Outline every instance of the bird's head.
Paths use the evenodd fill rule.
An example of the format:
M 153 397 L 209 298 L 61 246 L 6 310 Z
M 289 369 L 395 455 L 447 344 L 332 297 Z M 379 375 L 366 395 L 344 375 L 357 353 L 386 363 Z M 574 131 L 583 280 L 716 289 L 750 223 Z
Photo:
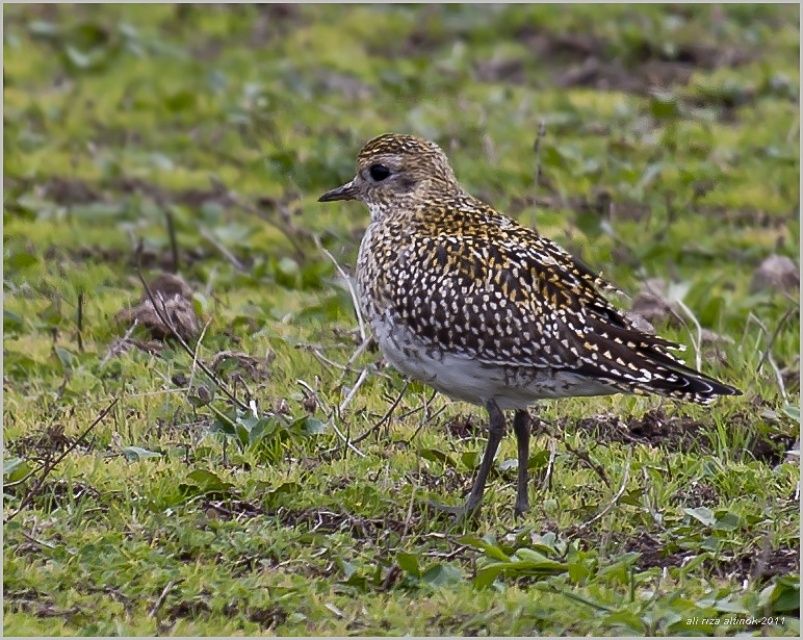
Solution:
M 327 192 L 319 198 L 320 202 L 343 200 L 360 200 L 368 205 L 374 216 L 386 208 L 412 204 L 423 198 L 438 194 L 459 192 L 460 188 L 444 152 L 434 143 L 411 135 L 385 134 L 368 141 L 360 152 L 357 161 L 357 173 L 353 179 L 341 186 Z

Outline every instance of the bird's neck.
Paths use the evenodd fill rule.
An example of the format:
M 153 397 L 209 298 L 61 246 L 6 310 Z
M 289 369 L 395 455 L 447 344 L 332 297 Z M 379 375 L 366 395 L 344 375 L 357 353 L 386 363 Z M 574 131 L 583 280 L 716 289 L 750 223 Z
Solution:
M 427 211 L 437 207 L 442 203 L 470 197 L 457 183 L 446 183 L 439 180 L 428 180 L 418 184 L 416 188 L 408 193 L 398 194 L 391 201 L 368 203 L 372 224 L 381 224 L 386 221 L 401 221 L 405 219 L 413 219 L 420 216 L 426 217 Z

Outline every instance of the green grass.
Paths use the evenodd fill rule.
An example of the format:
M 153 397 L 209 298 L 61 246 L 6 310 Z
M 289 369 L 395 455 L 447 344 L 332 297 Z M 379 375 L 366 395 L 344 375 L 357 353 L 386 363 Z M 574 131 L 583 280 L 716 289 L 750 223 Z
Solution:
M 4 632 L 8 635 L 192 635 L 735 634 L 799 635 L 799 465 L 784 454 L 798 436 L 799 292 L 750 289 L 753 272 L 770 254 L 799 255 L 798 10 L 792 6 L 297 6 L 4 6 Z M 415 132 L 440 142 L 468 189 L 575 252 L 633 295 L 647 278 L 665 278 L 702 326 L 730 340 L 702 346 L 703 369 L 746 391 L 707 408 L 623 396 L 544 403 L 535 410 L 542 424 L 532 443 L 531 512 L 523 522 L 513 520 L 515 441 L 504 440 L 477 524 L 457 527 L 427 511 L 426 500 L 462 501 L 485 441 L 484 414 L 411 382 L 385 423 L 375 428 L 405 387 L 405 381 L 369 350 L 343 370 L 360 342 L 349 292 L 314 236 L 349 270 L 368 214 L 357 204 L 318 205 L 317 196 L 349 178 L 361 143 L 384 131 Z M 135 246 L 148 279 L 171 261 L 165 209 L 175 224 L 180 274 L 194 289 L 193 303 L 206 332 L 190 346 L 208 366 L 226 349 L 257 359 L 225 362 L 218 374 L 243 402 L 253 400 L 264 417 L 258 422 L 236 408 L 176 344 L 109 354 L 128 328 L 115 315 L 139 300 Z M 691 322 L 658 326 L 664 335 L 690 345 L 697 331 Z M 541 120 L 546 125 L 536 186 L 533 145 Z M 74 441 L 115 397 L 119 401 L 82 442 Z M 43 480 L 41 466 L 76 445 Z M 351 451 L 334 430 L 352 438 L 374 429 Z M 337 411 L 365 368 L 369 372 L 342 412 Z

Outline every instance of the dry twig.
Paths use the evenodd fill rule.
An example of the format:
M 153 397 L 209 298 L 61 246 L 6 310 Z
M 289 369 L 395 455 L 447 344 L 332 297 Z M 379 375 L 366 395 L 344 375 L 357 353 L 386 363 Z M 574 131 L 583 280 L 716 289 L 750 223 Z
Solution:
M 181 582 L 183 582 L 183 579 L 173 579 L 166 584 L 159 596 L 149 611 L 148 616 L 153 619 L 158 613 L 164 603 L 167 596 L 174 587 Z
M 403 387 L 390 407 L 378 422 L 352 441 L 355 444 L 359 443 L 372 433 L 377 430 L 387 422 L 400 402 L 409 385 L 409 380 L 406 380 Z
M 84 294 L 83 290 L 79 290 L 77 298 L 77 317 L 76 321 L 77 327 L 77 339 L 79 350 L 80 352 L 84 352 L 83 336 L 83 319 L 84 315 L 83 311 L 84 303 Z
M 609 503 L 592 518 L 579 526 L 577 530 L 579 531 L 586 528 L 606 515 L 613 509 L 624 494 L 629 477 L 632 457 L 632 449 L 629 449 L 627 458 L 626 465 L 621 484 L 617 492 Z
M 42 467 L 42 474 L 30 489 L 22 500 L 17 510 L 4 519 L 4 524 L 6 524 L 16 517 L 21 511 L 29 505 L 41 488 L 45 480 L 59 463 L 82 442 L 87 435 L 105 418 L 118 402 L 120 398 L 115 398 L 108 406 L 104 408 L 87 428 L 68 446 L 64 450 L 59 456 L 46 462 Z
M 542 175 L 541 150 L 541 143 L 546 134 L 546 126 L 544 120 L 539 120 L 537 135 L 534 142 L 534 151 L 536 159 L 535 176 L 535 189 L 537 193 L 539 187 Z
M 702 354 L 701 350 L 702 344 L 702 328 L 697 318 L 685 303 L 678 297 L 676 302 L 687 317 L 692 321 L 696 328 L 696 341 L 693 335 L 691 336 L 695 352 L 696 364 L 696 368 L 699 372 L 702 368 L 701 363 Z
M 170 331 L 172 336 L 176 339 L 182 348 L 189 356 L 195 360 L 195 352 L 182 337 L 164 312 L 164 309 L 160 310 L 156 300 L 150 288 L 144 278 L 140 269 L 138 267 L 137 275 L 158 317 Z M 225 395 L 243 411 L 250 411 L 250 408 L 232 394 L 215 373 L 210 370 L 203 361 L 198 360 L 197 365 L 209 378 L 221 392 Z
M 610 484 L 604 469 L 599 463 L 592 461 L 588 452 L 579 450 L 572 447 L 568 442 L 564 440 L 564 445 L 568 451 L 584 462 L 593 470 L 594 470 L 606 486 L 610 487 Z
M 555 458 L 556 458 L 557 450 L 556 444 L 554 440 L 550 438 L 548 446 L 550 454 L 548 460 L 547 466 L 542 483 L 542 488 L 547 489 L 551 489 L 551 481 Z
M 770 337 L 767 345 L 762 355 L 756 368 L 757 371 L 760 371 L 764 362 L 768 360 L 770 356 L 771 350 L 781 331 L 791 316 L 799 310 L 793 308 L 792 309 L 788 309 L 779 321 L 775 329 Z
M 216 248 L 238 271 L 244 271 L 245 267 L 233 253 L 214 237 L 214 235 L 205 227 L 201 226 L 199 229 L 200 235 Z
M 354 309 L 357 316 L 361 338 L 364 343 L 367 339 L 367 334 L 357 294 L 351 279 L 334 257 L 322 244 L 319 238 L 316 235 L 315 240 L 316 245 L 320 251 L 326 255 L 335 266 L 342 279 L 344 279 L 351 295 Z

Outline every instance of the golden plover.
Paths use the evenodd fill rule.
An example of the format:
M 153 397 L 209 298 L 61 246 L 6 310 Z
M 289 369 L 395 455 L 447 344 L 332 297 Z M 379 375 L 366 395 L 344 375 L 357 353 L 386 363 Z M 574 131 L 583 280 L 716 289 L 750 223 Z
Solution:
M 721 395 L 739 395 L 740 391 L 690 368 L 668 351 L 681 345 L 641 331 L 602 294 L 617 290 L 577 259 L 530 228 L 523 227 L 467 193 L 460 185 L 443 151 L 433 142 L 409 135 L 384 134 L 368 142 L 359 153 L 355 178 L 320 197 L 319 201 L 362 200 L 370 210 L 371 220 L 360 246 L 357 269 L 360 302 L 385 358 L 404 374 L 429 385 L 451 397 L 486 407 L 489 414 L 489 439 L 466 505 L 453 511 L 462 515 L 473 513 L 480 504 L 490 468 L 506 426 L 503 410 L 515 410 L 513 425 L 518 444 L 517 515 L 528 510 L 527 471 L 530 426 L 526 407 L 540 399 L 627 393 L 651 393 L 704 404 Z

